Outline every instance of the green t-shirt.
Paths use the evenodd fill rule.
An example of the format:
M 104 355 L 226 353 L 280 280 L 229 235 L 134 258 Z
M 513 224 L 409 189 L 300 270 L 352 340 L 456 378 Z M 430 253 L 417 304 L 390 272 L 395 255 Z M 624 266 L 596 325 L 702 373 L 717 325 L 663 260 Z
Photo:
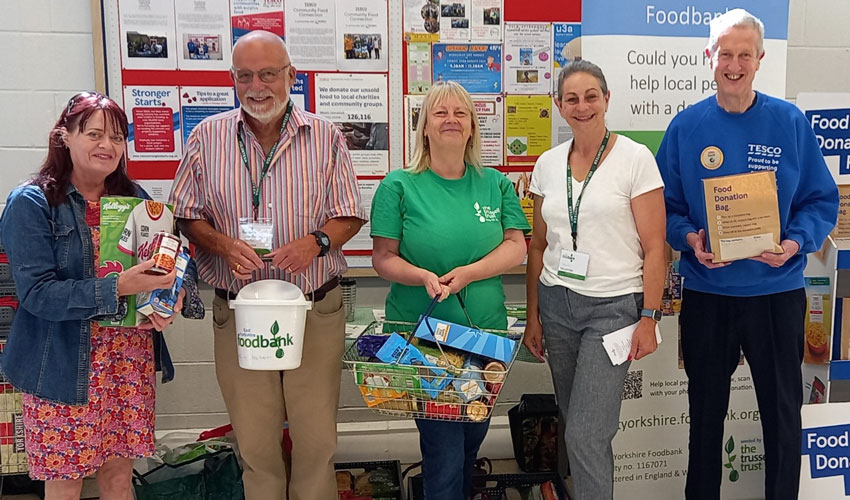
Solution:
M 417 174 L 404 170 L 394 170 L 384 178 L 374 196 L 371 209 L 371 236 L 399 239 L 399 254 L 407 262 L 441 276 L 455 268 L 479 261 L 502 243 L 506 229 L 530 230 L 510 180 L 497 170 L 490 168 L 478 170 L 468 165 L 462 179 L 446 180 L 430 170 Z M 473 323 L 480 328 L 503 329 L 507 326 L 504 292 L 500 275 L 468 284 L 461 294 Z M 386 300 L 386 317 L 388 323 L 392 321 L 416 322 L 431 301 L 424 286 L 409 286 L 393 283 Z M 435 307 L 432 317 L 466 325 L 468 321 L 455 297 L 449 297 Z

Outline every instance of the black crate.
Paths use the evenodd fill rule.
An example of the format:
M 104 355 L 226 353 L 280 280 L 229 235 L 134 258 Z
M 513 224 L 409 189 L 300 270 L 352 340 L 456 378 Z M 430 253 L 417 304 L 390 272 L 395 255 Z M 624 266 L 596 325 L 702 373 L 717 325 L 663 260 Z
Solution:
M 0 262 L 0 283 L 11 283 L 13 279 L 12 276 L 10 263 L 6 262 Z
M 484 500 L 501 500 L 509 487 L 525 487 L 543 484 L 548 481 L 552 481 L 558 498 L 562 500 L 569 500 L 564 482 L 557 473 L 547 472 L 543 473 L 495 474 L 473 477 L 473 498 Z M 408 500 L 424 500 L 423 479 L 420 474 L 409 478 Z
M 364 474 L 380 469 L 388 471 L 388 475 L 394 482 L 395 488 L 385 494 L 378 495 L 373 498 L 400 500 L 404 500 L 400 462 L 396 460 L 392 461 L 374 461 L 335 463 L 334 467 L 337 472 L 337 483 L 340 490 L 339 495 L 340 500 L 352 497 L 357 478 Z M 350 481 L 351 489 L 347 488 L 346 481 Z M 343 473 L 347 471 L 349 473 L 348 480 Z M 345 491 L 351 491 L 347 497 Z
M 0 297 L 16 297 L 16 292 L 14 284 L 8 283 L 0 283 Z

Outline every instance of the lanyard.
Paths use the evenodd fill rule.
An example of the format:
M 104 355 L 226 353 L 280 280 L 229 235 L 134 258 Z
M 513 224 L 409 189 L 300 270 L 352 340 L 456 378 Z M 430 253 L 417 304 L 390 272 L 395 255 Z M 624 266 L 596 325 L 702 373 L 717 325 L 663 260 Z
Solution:
M 278 148 L 279 140 L 272 147 L 265 159 L 263 165 L 257 184 L 254 184 L 251 174 L 250 163 L 243 139 L 241 134 L 237 134 L 237 138 L 242 160 L 251 177 L 253 200 L 252 198 L 253 207 L 254 221 L 258 219 L 260 200 L 261 186 L 271 165 L 271 162 Z M 289 99 L 279 134 L 282 136 L 291 115 L 293 107 L 292 101 Z
M 610 131 L 606 129 L 605 136 L 593 161 L 589 171 L 583 183 L 581 192 L 579 193 L 574 209 L 573 205 L 572 173 L 569 158 L 570 153 L 573 151 L 574 141 L 571 145 L 567 160 L 567 167 L 566 174 L 567 178 L 568 212 L 570 220 L 572 241 L 573 241 L 573 250 L 577 252 L 577 238 L 578 218 L 581 200 L 584 192 L 592 176 L 597 168 L 610 136 Z

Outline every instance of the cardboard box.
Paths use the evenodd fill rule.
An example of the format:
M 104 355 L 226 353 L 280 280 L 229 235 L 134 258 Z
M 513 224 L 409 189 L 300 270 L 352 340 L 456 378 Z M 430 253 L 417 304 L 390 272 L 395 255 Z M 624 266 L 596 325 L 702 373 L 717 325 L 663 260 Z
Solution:
M 151 292 L 142 292 L 137 295 L 137 324 L 141 323 L 145 317 L 155 313 L 159 314 L 164 317 L 168 317 L 174 314 L 174 308 L 177 302 L 187 266 L 189 261 L 189 256 L 185 253 L 179 252 L 175 264 L 175 268 L 177 272 L 174 282 L 171 288 L 167 290 L 158 290 Z
M 441 344 L 457 349 L 500 361 L 507 364 L 511 363 L 516 341 L 508 338 L 469 327 L 429 317 L 420 323 L 414 334 L 418 338 L 434 342 L 435 338 L 431 331 L 435 332 L 436 338 Z
M 813 364 L 828 364 L 829 354 L 832 315 L 831 306 L 831 289 L 829 277 L 805 277 L 806 288 L 807 306 L 805 321 L 805 340 L 804 363 Z
M 837 224 L 832 233 L 833 240 L 846 240 L 850 239 L 850 185 L 838 185 L 840 200 Z
M 422 391 L 432 399 L 437 397 L 442 390 L 450 384 L 452 379 L 445 370 L 432 363 L 412 344 L 405 347 L 406 340 L 397 333 L 393 333 L 377 353 L 376 357 L 386 363 L 391 363 L 397 360 L 399 364 L 420 367 L 418 376 Z
M 771 170 L 751 173 L 703 179 L 707 221 L 708 244 L 710 250 L 714 255 L 714 262 L 726 262 L 758 256 L 764 252 L 783 253 L 780 244 L 781 231 L 775 173 Z
M 172 232 L 174 223 L 172 207 L 163 203 L 131 197 L 101 197 L 101 206 L 100 235 L 100 266 L 97 272 L 99 277 L 117 275 L 141 261 L 149 259 L 151 251 L 151 242 L 155 234 L 160 231 Z M 100 321 L 102 326 L 134 326 L 138 324 L 136 311 L 137 301 L 135 296 L 128 296 L 128 314 L 120 321 Z

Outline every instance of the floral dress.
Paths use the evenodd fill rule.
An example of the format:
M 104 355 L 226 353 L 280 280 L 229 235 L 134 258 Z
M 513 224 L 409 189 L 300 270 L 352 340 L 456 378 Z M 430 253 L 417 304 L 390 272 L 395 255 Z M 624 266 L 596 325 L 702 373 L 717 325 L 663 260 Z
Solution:
M 70 405 L 52 402 L 27 394 L 22 395 L 25 440 L 30 477 L 39 480 L 71 480 L 86 477 L 97 471 L 106 461 L 116 458 L 134 459 L 152 455 L 154 450 L 155 408 L 155 366 L 153 355 L 152 337 L 149 331 L 136 328 L 101 327 L 96 321 L 91 321 L 91 363 L 87 405 Z M 99 268 L 100 202 L 87 202 L 86 221 L 92 232 L 95 266 Z

